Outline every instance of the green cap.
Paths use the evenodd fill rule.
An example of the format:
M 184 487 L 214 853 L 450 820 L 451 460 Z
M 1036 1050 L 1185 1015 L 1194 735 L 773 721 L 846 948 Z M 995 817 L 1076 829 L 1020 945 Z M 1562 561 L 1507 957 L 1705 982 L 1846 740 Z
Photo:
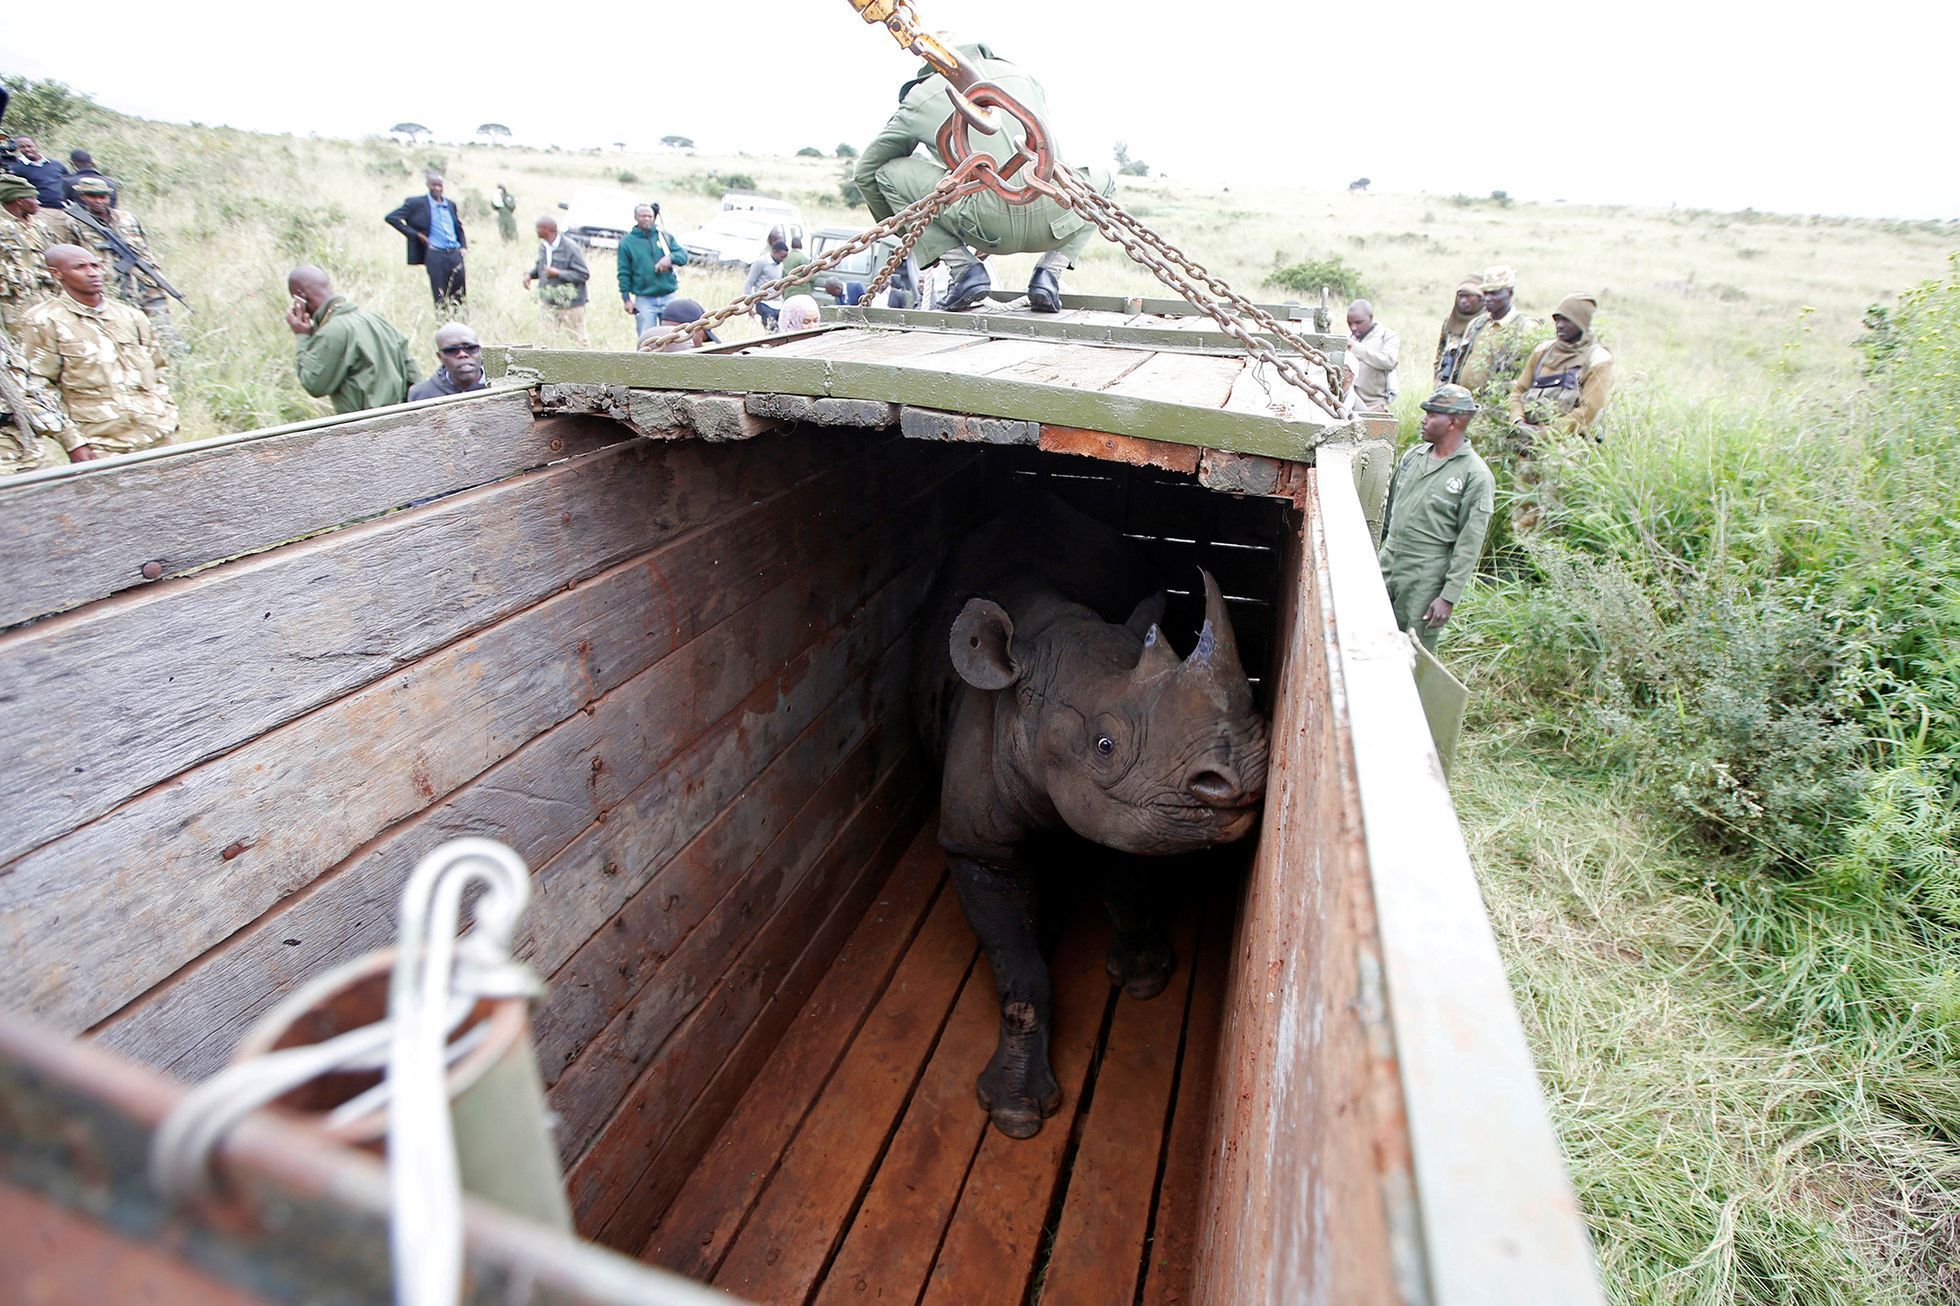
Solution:
M 37 188 L 30 182 L 23 178 L 10 173 L 0 174 L 0 203 L 5 203 L 39 194 Z
M 106 196 L 112 193 L 110 185 L 103 179 L 91 177 L 82 177 L 69 184 L 76 195 L 85 195 Z
M 1479 409 L 1471 392 L 1463 386 L 1454 384 L 1445 384 L 1438 387 L 1432 395 L 1419 405 L 1423 411 L 1448 415 L 1475 415 Z

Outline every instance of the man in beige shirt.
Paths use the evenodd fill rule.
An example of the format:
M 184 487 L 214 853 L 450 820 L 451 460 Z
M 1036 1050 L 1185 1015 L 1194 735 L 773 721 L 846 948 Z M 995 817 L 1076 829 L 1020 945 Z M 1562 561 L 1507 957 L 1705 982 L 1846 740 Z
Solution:
M 30 371 L 58 391 L 78 444 L 70 448 L 70 457 L 80 462 L 94 455 L 129 452 L 167 443 L 178 427 L 178 411 L 163 375 L 167 362 L 147 315 L 104 294 L 104 266 L 94 252 L 66 243 L 49 248 L 45 259 L 64 292 L 32 308 L 24 319 L 22 344 Z

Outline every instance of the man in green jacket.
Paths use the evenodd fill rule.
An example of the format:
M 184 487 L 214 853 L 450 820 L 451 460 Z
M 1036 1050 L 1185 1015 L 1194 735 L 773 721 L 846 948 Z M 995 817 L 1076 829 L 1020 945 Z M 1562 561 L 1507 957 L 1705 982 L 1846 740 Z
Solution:
M 992 283 L 975 250 L 988 254 L 1036 253 L 1041 255 L 1028 287 L 1029 308 L 1039 312 L 1059 312 L 1059 270 L 1071 267 L 1097 233 L 1085 219 L 1046 196 L 1013 206 L 992 191 L 982 191 L 944 207 L 914 248 L 919 268 L 943 260 L 953 281 L 938 307 L 952 312 L 967 309 L 984 299 Z M 939 129 L 954 110 L 947 80 L 927 67 L 902 91 L 900 108 L 859 156 L 854 177 L 874 217 L 880 221 L 930 193 L 948 170 L 935 145 Z M 1039 83 L 981 43 L 956 46 L 986 81 L 995 83 L 1044 123 L 1048 120 L 1045 93 Z M 973 147 L 998 160 L 1010 158 L 1027 133 L 1011 116 L 1001 132 L 971 135 Z M 1106 196 L 1113 192 L 1114 179 L 1106 170 L 1077 169 L 1076 173 Z
M 1395 470 L 1385 510 L 1384 533 L 1379 558 L 1398 628 L 1415 628 L 1424 646 L 1432 649 L 1473 573 L 1486 536 L 1494 504 L 1494 480 L 1488 467 L 1467 441 L 1467 426 L 1478 410 L 1473 395 L 1461 385 L 1443 384 L 1422 405 L 1421 442 L 1405 454 Z
M 421 379 L 419 369 L 409 354 L 407 340 L 392 325 L 335 294 L 328 276 L 317 266 L 301 265 L 290 272 L 287 287 L 293 298 L 286 320 L 297 339 L 297 372 L 302 387 L 311 395 L 330 398 L 337 414 L 403 403 L 410 386 Z
M 685 248 L 658 225 L 659 205 L 642 203 L 634 208 L 635 227 L 620 240 L 617 253 L 618 284 L 625 311 L 636 318 L 636 337 L 660 325 L 660 311 L 678 291 L 678 278 L 674 269 L 689 262 Z

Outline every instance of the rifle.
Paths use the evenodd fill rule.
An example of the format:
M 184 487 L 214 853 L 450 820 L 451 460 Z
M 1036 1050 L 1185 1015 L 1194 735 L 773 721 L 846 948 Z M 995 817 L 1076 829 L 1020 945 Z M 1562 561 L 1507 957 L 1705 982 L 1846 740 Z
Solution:
M 185 298 L 152 263 L 145 259 L 132 248 L 114 231 L 100 222 L 78 203 L 70 201 L 64 205 L 64 210 L 72 219 L 81 223 L 107 240 L 115 254 L 119 273 L 126 273 L 133 268 L 158 288 L 182 304 L 188 312 L 192 309 Z
M 8 360 L 0 358 L 0 401 L 10 412 L 14 425 L 12 435 L 30 462 L 38 458 L 41 451 L 39 445 L 41 435 L 33 426 L 28 398 L 14 378 Z

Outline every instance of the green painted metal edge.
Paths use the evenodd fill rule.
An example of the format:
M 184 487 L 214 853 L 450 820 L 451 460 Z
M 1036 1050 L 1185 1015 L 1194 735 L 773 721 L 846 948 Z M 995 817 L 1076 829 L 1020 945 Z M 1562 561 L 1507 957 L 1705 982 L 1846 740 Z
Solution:
M 1414 678 L 1420 702 L 1447 779 L 1453 765 L 1454 753 L 1469 701 L 1469 689 L 1410 631 L 1409 635 L 1415 650 Z
M 667 391 L 784 394 L 870 400 L 976 415 L 1064 426 L 1304 462 L 1321 443 L 1355 435 L 1352 421 L 1316 423 L 1024 381 L 936 372 L 928 366 L 802 357 L 771 357 L 766 349 L 742 355 L 629 353 L 508 348 L 502 361 L 506 370 L 525 369 L 533 384 L 583 384 Z
M 1078 294 L 1065 292 L 1059 298 L 1063 310 L 1083 309 L 1087 310 L 1148 313 L 1177 316 L 1193 316 L 1199 311 L 1186 299 Z M 1301 304 L 1254 304 L 1258 308 L 1280 321 L 1293 320 L 1312 321 L 1313 307 Z M 1027 291 L 996 287 L 987 292 L 987 299 L 1008 304 L 1024 297 Z
M 1221 331 L 1187 331 L 1164 327 L 1072 322 L 1043 316 L 826 306 L 823 310 L 824 321 L 842 325 L 881 328 L 901 327 L 1003 338 L 1031 338 L 1215 354 L 1242 353 L 1244 348 L 1237 340 Z M 1308 335 L 1308 342 L 1338 363 L 1346 339 Z M 1276 337 L 1257 332 L 1254 337 L 1281 353 L 1294 352 Z

